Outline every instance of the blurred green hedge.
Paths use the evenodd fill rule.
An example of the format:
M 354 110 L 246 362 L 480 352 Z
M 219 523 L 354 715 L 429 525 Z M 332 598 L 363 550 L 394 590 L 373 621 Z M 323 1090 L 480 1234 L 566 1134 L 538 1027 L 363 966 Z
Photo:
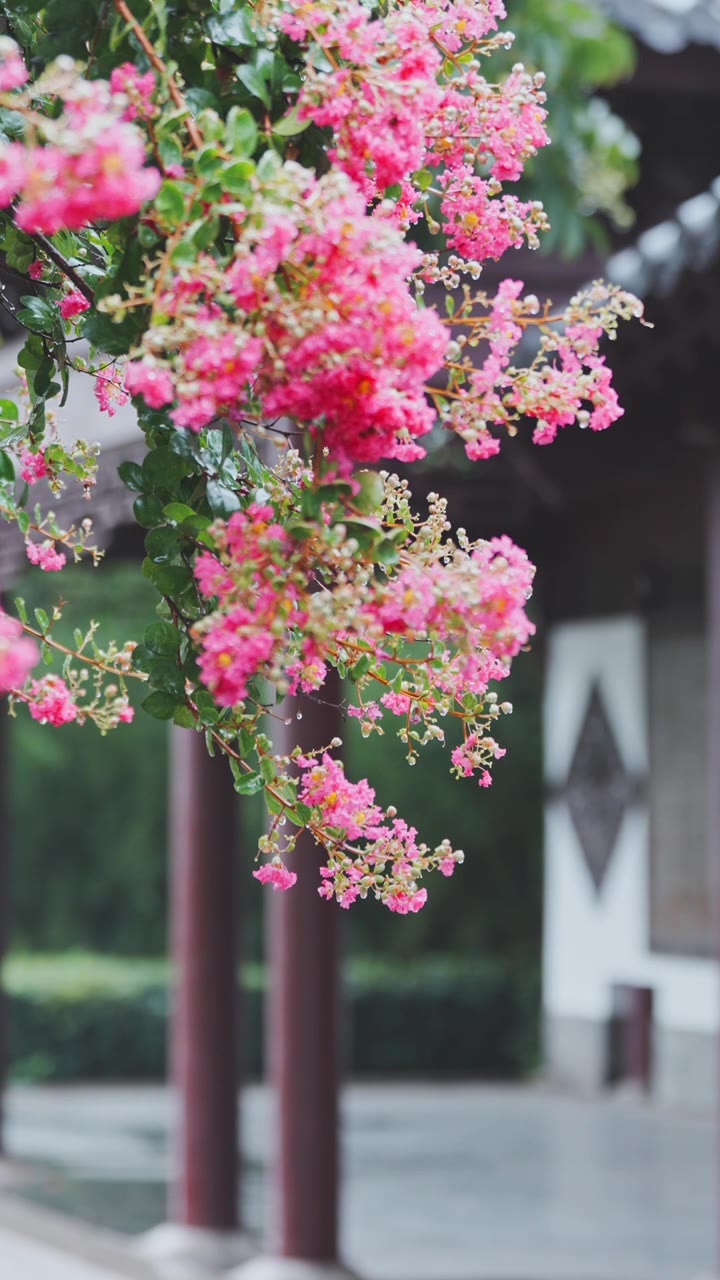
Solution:
M 379 961 L 352 960 L 346 968 L 345 1060 L 351 1074 L 444 1074 L 519 1077 L 537 1065 L 538 974 L 493 962 L 459 963 L 454 957 L 437 957 L 400 966 Z M 10 1068 L 13 1078 L 26 1080 L 153 1079 L 165 1073 L 165 1037 L 170 973 L 166 963 L 74 953 L 61 956 L 10 956 L 4 967 L 4 984 L 9 997 L 9 1040 Z M 247 966 L 243 973 L 244 1014 L 241 1050 L 249 1075 L 258 1076 L 262 1069 L 264 971 L 260 966 Z

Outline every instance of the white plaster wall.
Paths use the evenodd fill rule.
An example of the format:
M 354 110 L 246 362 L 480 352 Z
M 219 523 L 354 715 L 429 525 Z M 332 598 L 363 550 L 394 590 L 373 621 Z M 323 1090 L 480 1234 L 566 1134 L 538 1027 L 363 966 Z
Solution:
M 547 1015 L 604 1020 L 611 1011 L 612 986 L 616 983 L 647 985 L 654 989 L 654 1017 L 661 1028 L 712 1033 L 720 1024 L 720 988 L 717 965 L 712 960 L 652 954 L 649 945 L 649 826 L 644 807 L 626 810 L 612 859 L 599 893 L 590 877 L 567 805 L 557 798 L 546 805 L 545 839 L 544 1004 Z M 555 787 L 564 785 L 594 682 L 598 684 L 621 756 L 631 772 L 644 774 L 647 768 L 646 637 L 642 621 L 631 616 L 561 625 L 550 637 L 546 686 L 544 725 L 546 780 Z

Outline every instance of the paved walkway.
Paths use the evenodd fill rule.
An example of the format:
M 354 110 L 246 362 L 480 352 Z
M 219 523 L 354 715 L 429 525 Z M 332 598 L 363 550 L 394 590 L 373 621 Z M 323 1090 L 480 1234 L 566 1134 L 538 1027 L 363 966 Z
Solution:
M 715 1212 L 713 1126 L 711 1115 L 657 1109 L 631 1098 L 592 1100 L 560 1096 L 539 1088 L 378 1084 L 350 1086 L 344 1104 L 344 1166 L 343 1239 L 345 1259 L 367 1280 L 692 1280 L 712 1267 Z M 8 1102 L 8 1149 L 23 1165 L 24 1195 L 115 1229 L 139 1231 L 162 1219 L 169 1160 L 172 1100 L 164 1088 L 95 1088 L 24 1087 L 11 1090 Z M 243 1113 L 246 1225 L 260 1233 L 273 1208 L 263 1186 L 271 1140 L 272 1111 L 266 1090 L 249 1088 Z M 113 1272 L 75 1263 L 39 1261 L 31 1271 L 27 1242 L 0 1235 L 0 1280 L 116 1280 Z

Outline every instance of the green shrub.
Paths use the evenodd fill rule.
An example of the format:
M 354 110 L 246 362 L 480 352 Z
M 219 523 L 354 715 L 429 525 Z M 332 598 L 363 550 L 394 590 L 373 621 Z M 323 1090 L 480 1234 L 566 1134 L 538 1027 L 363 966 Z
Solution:
M 535 1066 L 538 988 L 537 976 L 491 962 L 462 965 L 450 956 L 399 966 L 396 961 L 351 961 L 346 980 L 345 1058 L 351 1074 L 466 1074 L 516 1078 Z M 150 1079 L 164 1076 L 169 970 L 164 962 L 74 953 L 61 956 L 10 956 L 4 967 L 5 987 L 9 997 L 10 1070 L 14 1078 L 27 1080 Z M 262 1069 L 264 971 L 258 966 L 248 966 L 243 973 L 241 1053 L 249 1076 L 258 1076 Z

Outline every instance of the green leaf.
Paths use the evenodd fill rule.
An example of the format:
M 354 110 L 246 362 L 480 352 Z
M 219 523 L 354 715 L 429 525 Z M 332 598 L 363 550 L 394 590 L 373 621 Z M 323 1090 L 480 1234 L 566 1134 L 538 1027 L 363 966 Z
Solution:
M 179 523 L 196 515 L 193 508 L 185 504 L 177 502 L 173 502 L 163 506 L 163 514 L 166 519 L 175 523 Z
M 176 711 L 173 717 L 173 723 L 178 726 L 188 729 L 193 729 L 196 725 L 196 718 L 190 708 L 186 706 L 180 706 Z
M 257 124 L 248 109 L 233 106 L 228 114 L 225 131 L 226 145 L 233 155 L 250 158 L 254 152 L 257 144 L 258 136 Z
M 143 527 L 152 528 L 162 523 L 163 515 L 162 505 L 158 498 L 142 493 L 133 503 L 133 509 L 136 520 Z
M 178 141 L 175 136 L 168 136 L 161 138 L 158 142 L 158 149 L 163 165 L 166 170 L 169 166 L 176 165 L 182 165 L 183 160 L 182 151 Z
M 191 572 L 185 565 L 157 565 L 153 564 L 149 575 L 154 585 L 163 595 L 174 598 L 180 595 L 189 585 L 191 581 Z
M 151 624 L 146 628 L 143 639 L 144 645 L 157 654 L 166 655 L 172 655 L 176 653 L 180 644 L 180 635 L 177 629 L 170 623 L 162 619 Z
M 21 308 L 16 315 L 20 323 L 34 329 L 47 333 L 51 332 L 57 325 L 59 320 L 59 312 L 57 306 L 45 298 L 27 295 L 20 298 Z
M 141 706 L 151 717 L 161 720 L 169 720 L 173 718 L 179 705 L 178 698 L 164 691 L 158 690 L 152 693 L 142 701 Z
M 149 531 L 145 539 L 145 548 L 148 556 L 155 564 L 167 564 L 179 557 L 181 541 L 181 536 L 175 527 L 165 526 L 159 526 Z
M 16 403 L 7 399 L 0 399 L 0 420 L 4 421 L 15 422 L 19 421 L 19 410 Z
M 272 793 L 266 792 L 265 798 L 265 802 L 268 812 L 272 815 L 281 813 L 284 807 L 282 802 Z
M 384 496 L 384 483 L 379 473 L 367 469 L 356 474 L 355 479 L 359 485 L 359 490 L 353 499 L 353 506 L 364 515 L 369 515 L 378 511 Z
M 260 770 L 263 778 L 266 783 L 272 783 L 277 775 L 276 767 L 274 761 L 268 757 L 263 757 L 260 762 Z
M 235 780 L 235 789 L 238 794 L 243 795 L 249 795 L 254 794 L 262 790 L 265 784 L 261 773 L 246 773 Z
M 40 367 L 44 357 L 44 352 L 41 340 L 32 334 L 26 341 L 23 347 L 17 357 L 17 362 L 19 366 L 27 371 L 34 370 Z
M 143 493 L 146 487 L 145 477 L 141 466 L 134 462 L 130 461 L 125 461 L 118 466 L 117 473 L 123 484 L 129 489 L 136 492 Z
M 207 19 L 206 29 L 211 41 L 217 44 L 232 48 L 241 47 L 252 47 L 256 42 L 248 13 L 239 7 L 235 2 L 229 12 L 214 14 Z
M 322 497 L 318 490 L 314 488 L 303 488 L 301 495 L 301 513 L 304 519 L 311 520 L 319 516 L 322 503 Z
M 165 657 L 155 656 L 150 664 L 148 673 L 153 690 L 160 691 L 171 695 L 179 701 L 183 701 L 185 690 L 185 679 L 184 675 L 177 665 Z
M 262 75 L 256 67 L 251 65 L 246 65 L 237 68 L 237 77 L 252 96 L 260 100 L 268 110 L 271 106 L 271 98 L 268 86 Z
M 376 558 L 379 563 L 386 567 L 390 567 L 398 563 L 399 559 L 399 552 L 395 542 L 388 538 L 384 538 L 379 544 L 375 552 Z
M 371 551 L 377 544 L 382 536 L 382 532 L 376 522 L 363 517 L 344 519 L 342 521 L 346 528 L 348 538 L 356 539 L 360 552 Z
M 138 307 L 125 313 L 124 319 L 117 324 L 108 315 L 90 312 L 84 316 L 82 326 L 82 335 L 94 346 L 109 355 L 119 355 L 126 354 L 134 344 L 147 321 L 147 313 L 144 308 Z
M 142 465 L 142 470 L 146 483 L 146 487 L 165 489 L 172 488 L 188 471 L 186 460 L 168 448 L 164 446 L 153 450 L 146 455 Z
M 296 103 L 289 112 L 272 126 L 272 131 L 276 136 L 283 137 L 292 137 L 298 135 L 307 129 L 311 122 L 309 118 L 301 119 L 298 116 L 298 106 Z
M 287 810 L 287 815 L 291 821 L 300 826 L 305 826 L 312 820 L 312 809 L 307 805 L 301 802 L 297 802 L 291 810 Z
M 138 645 L 132 653 L 132 663 L 133 669 L 142 672 L 147 673 L 154 660 L 154 656 L 151 651 L 142 645 Z
M 231 194 L 241 195 L 249 188 L 249 181 L 255 172 L 255 165 L 250 160 L 239 160 L 225 168 L 220 176 L 223 188 Z
M 215 480 L 208 480 L 206 488 L 207 498 L 212 514 L 217 517 L 226 518 L 240 510 L 240 501 L 237 493 Z
M 44 634 L 48 632 L 50 624 L 48 615 L 42 608 L 35 608 L 34 613 L 39 628 Z
M 177 226 L 183 221 L 185 214 L 185 197 L 181 188 L 176 181 L 165 180 L 162 184 L 154 203 L 154 207 L 164 223 L 171 226 Z
M 0 451 L 0 482 L 12 483 L 15 478 L 15 471 L 12 459 L 5 451 Z

